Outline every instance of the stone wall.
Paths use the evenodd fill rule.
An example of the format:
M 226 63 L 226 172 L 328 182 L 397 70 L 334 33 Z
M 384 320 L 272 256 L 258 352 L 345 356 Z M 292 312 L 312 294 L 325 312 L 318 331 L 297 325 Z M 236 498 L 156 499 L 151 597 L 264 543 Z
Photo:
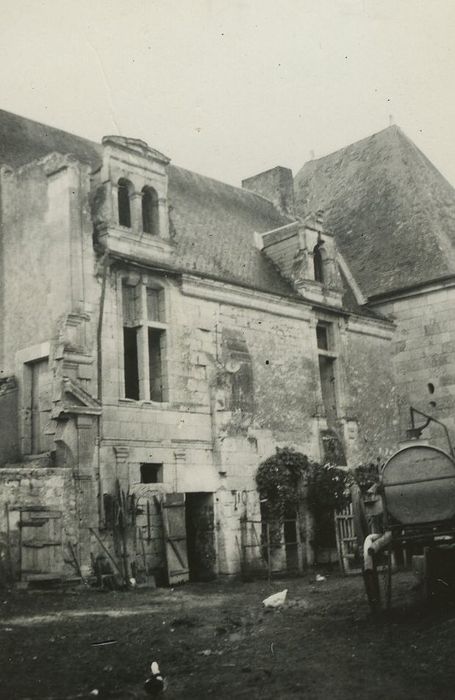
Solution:
M 18 394 L 17 383 L 13 377 L 0 378 L 0 465 L 10 461 L 14 461 L 18 459 L 19 453 L 18 419 Z
M 410 426 L 409 408 L 411 405 L 425 413 L 430 414 L 447 424 L 452 442 L 455 443 L 455 319 L 454 315 L 455 301 L 455 288 L 450 288 L 422 290 L 406 297 L 378 305 L 378 310 L 385 314 L 390 314 L 396 323 L 397 329 L 393 342 L 394 367 L 399 394 L 400 412 L 400 428 L 403 435 Z M 424 432 L 423 436 L 428 437 L 443 449 L 447 449 L 447 441 L 440 426 L 433 425 Z M 425 421 L 419 418 L 419 424 Z
M 345 337 L 342 357 L 344 366 L 343 374 L 346 382 L 345 410 L 346 422 L 346 441 L 351 447 L 350 461 L 353 466 L 377 461 L 381 462 L 395 450 L 403 437 L 400 429 L 398 407 L 398 391 L 394 375 L 391 355 L 392 345 L 390 331 L 379 324 L 370 323 L 365 319 L 361 323 L 350 319 Z
M 103 492 L 112 493 L 117 478 L 125 491 L 141 491 L 141 464 L 162 464 L 161 482 L 153 485 L 156 494 L 175 492 L 214 492 L 219 573 L 232 573 L 239 570 L 243 544 L 251 544 L 256 536 L 252 527 L 242 528 L 241 520 L 259 520 L 259 505 L 255 482 L 256 467 L 279 446 L 292 446 L 316 460 L 322 459 L 319 431 L 328 426 L 320 410 L 322 404 L 316 338 L 317 315 L 310 305 L 186 277 L 181 284 L 166 276 L 143 276 L 143 284 L 162 284 L 166 298 L 166 360 L 169 394 L 166 403 L 123 398 L 121 277 L 128 273 L 126 268 L 113 271 L 106 287 L 103 335 L 103 405 L 100 484 Z M 349 441 L 349 464 L 354 465 L 388 451 L 396 444 L 397 430 L 389 354 L 392 325 L 358 317 L 349 325 L 343 316 L 330 316 L 338 330 L 338 353 L 341 435 Z M 248 548 L 248 558 L 254 556 L 254 548 Z

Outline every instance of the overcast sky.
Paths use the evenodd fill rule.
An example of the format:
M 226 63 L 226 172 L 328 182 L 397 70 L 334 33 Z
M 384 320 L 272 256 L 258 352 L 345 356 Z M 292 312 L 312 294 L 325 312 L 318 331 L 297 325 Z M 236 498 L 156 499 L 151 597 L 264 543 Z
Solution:
M 279 164 L 292 168 L 295 174 L 312 152 L 318 157 L 382 129 L 389 125 L 389 115 L 455 185 L 455 80 L 455 0 L 0 0 L 0 107 L 98 141 L 106 134 L 114 133 L 141 138 L 170 157 L 174 163 L 237 185 L 241 179 Z

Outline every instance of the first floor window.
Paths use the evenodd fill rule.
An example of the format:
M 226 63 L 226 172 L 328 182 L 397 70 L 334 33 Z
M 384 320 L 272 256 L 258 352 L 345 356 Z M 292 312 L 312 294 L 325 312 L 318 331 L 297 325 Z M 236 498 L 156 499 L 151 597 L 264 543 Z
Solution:
M 132 286 L 123 281 L 122 292 L 123 326 L 123 349 L 124 383 L 125 398 L 163 402 L 168 401 L 167 380 L 167 332 L 164 289 L 147 285 L 144 280 L 136 281 L 136 285 Z

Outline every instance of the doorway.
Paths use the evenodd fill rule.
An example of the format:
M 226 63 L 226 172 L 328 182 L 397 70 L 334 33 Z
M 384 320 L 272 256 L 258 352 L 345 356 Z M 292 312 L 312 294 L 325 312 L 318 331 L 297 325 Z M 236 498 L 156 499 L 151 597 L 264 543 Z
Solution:
M 208 581 L 216 578 L 216 557 L 213 494 L 205 492 L 196 492 L 194 493 L 186 493 L 186 503 L 185 514 L 189 571 L 191 581 Z

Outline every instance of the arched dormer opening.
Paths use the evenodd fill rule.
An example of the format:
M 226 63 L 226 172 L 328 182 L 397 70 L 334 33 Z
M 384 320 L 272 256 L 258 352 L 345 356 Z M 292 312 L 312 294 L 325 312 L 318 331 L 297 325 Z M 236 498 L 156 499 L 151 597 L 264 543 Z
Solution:
M 157 192 L 151 187 L 147 186 L 142 189 L 142 224 L 143 232 L 155 235 L 159 235 L 159 220 L 158 197 Z
M 323 283 L 324 281 L 324 273 L 323 256 L 321 250 L 321 243 L 317 243 L 313 250 L 313 255 L 314 277 L 315 281 Z
M 119 179 L 117 184 L 118 198 L 118 222 L 120 226 L 131 228 L 131 208 L 130 199 L 133 191 L 133 187 L 131 182 L 123 178 Z

